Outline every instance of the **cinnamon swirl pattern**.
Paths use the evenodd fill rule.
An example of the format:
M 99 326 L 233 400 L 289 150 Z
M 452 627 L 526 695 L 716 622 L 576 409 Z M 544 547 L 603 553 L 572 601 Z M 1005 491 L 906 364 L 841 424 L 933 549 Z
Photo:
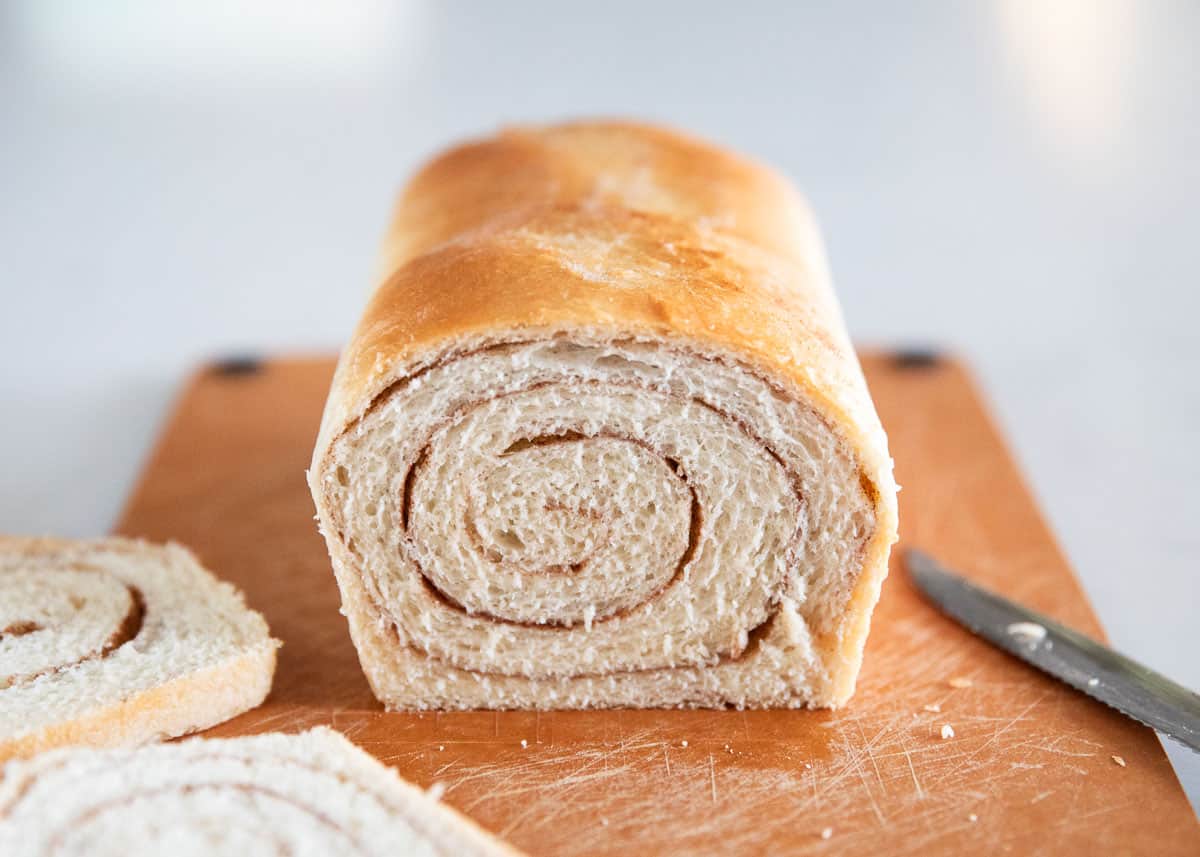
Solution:
M 66 743 L 111 744 L 140 742 L 206 728 L 258 704 L 269 690 L 277 645 L 269 636 L 262 617 L 247 609 L 234 588 L 218 582 L 183 548 L 115 539 L 91 542 L 0 538 L 0 759 Z
M 130 749 L 66 749 L 46 753 L 31 761 L 9 762 L 0 783 L 0 852 L 10 857 L 97 857 L 145 854 L 198 855 L 339 855 L 346 857 L 381 855 L 514 857 L 517 853 L 374 760 L 336 732 L 322 727 L 299 735 L 268 734 L 249 738 L 218 740 L 193 739 L 182 743 Z
M 819 244 L 795 194 L 768 171 L 684 138 L 642 127 L 586 124 L 514 133 L 448 153 L 418 176 L 402 201 L 384 255 L 390 266 L 338 368 L 309 478 L 360 658 L 376 694 L 392 708 L 835 705 L 853 690 L 868 623 L 895 534 L 895 490 L 884 439 L 828 285 Z

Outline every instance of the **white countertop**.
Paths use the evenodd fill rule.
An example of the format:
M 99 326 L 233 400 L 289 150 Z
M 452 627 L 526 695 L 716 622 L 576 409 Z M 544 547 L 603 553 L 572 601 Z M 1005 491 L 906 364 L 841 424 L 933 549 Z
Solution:
M 815 12 L 744 0 L 710 15 L 691 3 L 502 4 L 354 3 L 158 4 L 24 0 L 0 10 L 0 531 L 96 534 L 109 529 L 184 374 L 201 359 L 228 352 L 331 351 L 346 338 L 362 305 L 393 192 L 423 157 L 452 140 L 509 122 L 595 114 L 637 116 L 677 124 L 772 161 L 802 183 L 822 220 L 851 332 L 860 343 L 948 345 L 971 360 L 1032 484 L 1113 640 L 1125 651 L 1193 687 L 1200 687 L 1200 533 L 1194 487 L 1200 480 L 1200 343 L 1195 320 L 1200 304 L 1200 3 L 1072 0 L 905 4 L 843 3 Z M 1194 802 L 1200 799 L 1199 757 L 1168 746 Z

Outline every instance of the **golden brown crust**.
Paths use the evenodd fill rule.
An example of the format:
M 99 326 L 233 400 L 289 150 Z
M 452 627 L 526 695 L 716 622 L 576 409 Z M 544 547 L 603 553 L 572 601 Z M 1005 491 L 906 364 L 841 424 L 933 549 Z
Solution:
M 686 136 L 662 129 L 624 123 L 576 123 L 540 129 L 517 129 L 449 151 L 420 171 L 403 195 L 384 246 L 382 280 L 339 364 L 314 455 L 312 474 L 314 495 L 323 457 L 339 433 L 358 420 L 389 385 L 462 346 L 588 329 L 591 333 L 663 339 L 732 357 L 793 388 L 787 393 L 809 401 L 841 437 L 859 464 L 867 493 L 874 497 L 876 530 L 867 543 L 845 621 L 835 633 L 815 644 L 847 669 L 835 668 L 835 701 L 848 698 L 896 529 L 895 488 L 886 441 L 834 297 L 818 232 L 804 203 L 785 179 L 765 167 Z
M 408 260 L 424 254 L 436 246 L 513 213 L 552 207 L 606 207 L 667 216 L 681 223 L 700 224 L 753 242 L 780 254 L 803 259 L 820 246 L 808 211 L 787 182 L 767 167 L 716 148 L 696 138 L 652 126 L 612 121 L 571 123 L 543 128 L 511 128 L 491 138 L 454 147 L 427 165 L 412 180 L 401 197 L 384 246 L 385 276 Z M 796 242 L 799 235 L 814 245 Z

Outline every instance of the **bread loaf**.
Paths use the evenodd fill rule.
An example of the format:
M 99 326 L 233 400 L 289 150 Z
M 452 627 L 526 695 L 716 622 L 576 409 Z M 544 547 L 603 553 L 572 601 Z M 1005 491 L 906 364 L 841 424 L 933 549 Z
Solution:
M 130 749 L 60 749 L 27 761 L 9 762 L 0 781 L 0 853 L 8 857 L 109 857 L 164 855 L 171 857 L 244 857 L 248 855 L 285 854 L 294 857 L 381 857 L 439 855 L 447 857 L 517 857 L 517 853 L 426 793 L 411 785 L 332 730 L 320 728 L 298 735 L 269 734 L 237 739 L 202 739 Z
M 270 688 L 278 643 L 270 638 L 264 618 L 247 608 L 235 588 L 215 580 L 186 549 L 115 538 L 95 541 L 0 538 L 0 761 L 64 744 L 125 745 L 180 735 L 213 726 L 261 703 Z
M 805 204 L 785 179 L 759 164 L 667 130 L 615 122 L 514 130 L 449 151 L 420 171 L 401 198 L 382 253 L 382 277 L 337 368 L 308 477 L 355 643 L 374 692 L 391 708 L 571 708 L 619 706 L 836 706 L 850 697 L 896 529 L 896 492 L 886 441 L 834 298 L 819 235 Z

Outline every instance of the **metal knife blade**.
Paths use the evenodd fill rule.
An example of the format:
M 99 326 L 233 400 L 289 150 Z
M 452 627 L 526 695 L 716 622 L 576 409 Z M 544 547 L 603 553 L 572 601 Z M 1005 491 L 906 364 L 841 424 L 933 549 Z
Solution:
M 947 570 L 929 555 L 910 548 L 904 554 L 906 566 L 921 592 L 948 616 L 1000 648 L 1086 694 L 1200 752 L 1200 695 L 1119 653 L 1043 615 L 978 586 Z

